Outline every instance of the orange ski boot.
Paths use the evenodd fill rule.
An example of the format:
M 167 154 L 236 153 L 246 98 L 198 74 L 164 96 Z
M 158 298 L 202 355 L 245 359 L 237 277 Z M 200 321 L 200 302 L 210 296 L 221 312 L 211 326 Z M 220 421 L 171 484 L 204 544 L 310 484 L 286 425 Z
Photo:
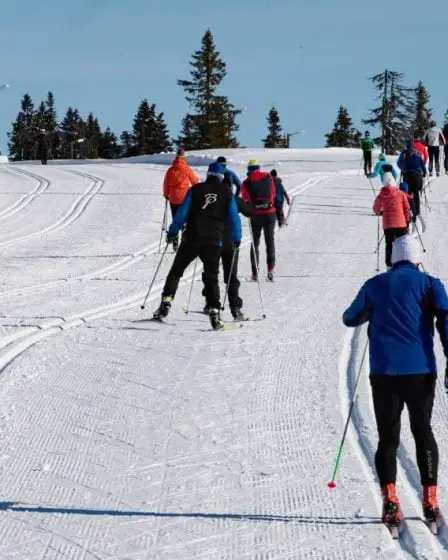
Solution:
M 429 522 L 436 521 L 440 514 L 440 512 L 437 497 L 437 485 L 423 485 L 423 507 L 424 515 L 425 519 Z
M 399 502 L 398 498 L 396 494 L 396 487 L 394 483 L 389 483 L 382 486 L 381 489 L 383 497 L 383 512 L 382 519 L 384 523 L 390 526 L 398 526 L 402 519 L 401 511 Z

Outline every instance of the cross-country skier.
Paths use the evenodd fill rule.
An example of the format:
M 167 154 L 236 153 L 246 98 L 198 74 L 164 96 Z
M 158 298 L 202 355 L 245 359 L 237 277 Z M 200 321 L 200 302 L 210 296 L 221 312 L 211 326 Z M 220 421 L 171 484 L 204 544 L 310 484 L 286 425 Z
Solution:
M 251 250 L 251 257 L 252 279 L 258 282 L 259 252 L 259 246 L 261 234 L 263 230 L 266 245 L 267 263 L 268 272 L 267 277 L 269 281 L 273 281 L 274 277 L 275 257 L 275 229 L 276 217 L 275 204 L 276 189 L 274 181 L 270 174 L 261 171 L 259 163 L 255 160 L 251 160 L 248 164 L 247 179 L 243 182 L 241 190 L 241 196 L 243 200 L 251 205 L 254 211 L 254 215 L 251 219 L 251 225 L 253 237 L 253 246 Z
M 364 168 L 364 174 L 367 176 L 372 173 L 372 152 L 374 148 L 374 143 L 370 136 L 370 132 L 366 130 L 364 138 L 361 141 L 361 148 L 363 152 Z
M 448 121 L 444 126 L 443 130 L 443 134 L 446 141 L 445 145 L 444 146 L 444 164 L 445 174 L 447 174 L 448 176 Z
M 172 164 L 165 174 L 163 189 L 163 195 L 170 205 L 172 215 L 173 219 L 177 210 L 182 203 L 186 195 L 189 188 L 200 181 L 192 169 L 187 164 L 184 153 L 184 148 L 180 147 L 177 152 L 176 157 Z M 173 241 L 173 250 L 176 251 L 178 246 L 178 235 Z
M 41 161 L 42 165 L 47 165 L 48 156 L 49 150 L 49 135 L 45 129 L 41 129 L 37 136 L 37 148 L 38 156 Z
M 406 149 L 402 151 L 398 159 L 397 164 L 403 175 L 403 181 L 407 183 L 409 187 L 409 192 L 413 195 L 414 203 L 412 222 L 415 222 L 418 215 L 420 215 L 420 194 L 423 188 L 423 178 L 426 177 L 426 167 L 421 155 L 415 148 L 412 140 L 408 140 Z
M 289 206 L 291 202 L 289 196 L 284 187 L 282 180 L 278 175 L 276 169 L 272 169 L 270 173 L 273 178 L 276 188 L 276 194 L 274 204 L 275 206 L 277 221 L 280 228 L 288 224 L 284 214 L 283 207 L 285 199 Z
M 383 522 L 396 526 L 402 518 L 396 490 L 397 450 L 400 439 L 400 416 L 405 403 L 408 409 L 411 429 L 416 448 L 417 462 L 423 487 L 423 507 L 425 518 L 429 521 L 435 521 L 439 514 L 437 495 L 438 449 L 431 427 L 431 418 L 434 399 L 437 369 L 433 347 L 434 317 L 445 355 L 448 359 L 448 298 L 444 287 L 440 280 L 419 271 L 420 249 L 418 241 L 409 234 L 394 241 L 392 256 L 393 267 L 391 271 L 373 277 L 364 284 L 353 302 L 343 315 L 343 323 L 352 328 L 369 321 L 370 380 L 379 439 L 375 462 L 383 499 Z
M 219 156 L 216 161 L 226 168 L 226 180 L 230 180 L 230 184 L 232 189 L 233 194 L 238 197 L 240 193 L 241 187 L 241 182 L 237 174 L 231 170 L 227 166 L 227 159 L 223 156 Z
M 234 197 L 228 187 L 223 188 L 222 183 L 226 169 L 218 163 L 214 163 L 209 166 L 206 180 L 189 189 L 182 204 L 177 211 L 169 228 L 167 236 L 167 243 L 173 242 L 182 226 L 186 223 L 185 232 L 171 268 L 168 274 L 162 294 L 162 300 L 159 307 L 153 315 L 154 319 L 161 319 L 167 316 L 170 310 L 172 301 L 176 293 L 179 282 L 189 264 L 199 257 L 203 263 L 206 297 L 211 325 L 216 331 L 224 326 L 220 318 L 220 295 L 218 279 L 219 271 L 219 265 L 225 225 L 229 224 L 230 236 L 235 248 L 239 246 L 242 234 L 241 223 Z
M 378 215 L 382 214 L 385 240 L 385 258 L 386 266 L 390 269 L 392 265 L 391 256 L 392 258 L 392 245 L 394 240 L 399 237 L 407 234 L 410 217 L 410 208 L 408 199 L 405 193 L 398 189 L 394 178 L 391 173 L 386 173 L 383 178 L 383 186 L 374 203 L 373 208 L 373 212 Z
M 398 178 L 398 173 L 395 167 L 391 162 L 387 161 L 386 156 L 383 152 L 378 155 L 378 160 L 372 173 L 367 176 L 370 178 L 374 178 L 378 176 L 382 179 L 384 174 L 388 172 L 392 174 L 395 180 L 399 179 Z
M 436 174 L 440 177 L 440 146 L 444 146 L 446 143 L 445 138 L 441 129 L 437 127 L 436 121 L 430 121 L 430 128 L 426 132 L 424 138 L 425 143 L 428 147 L 429 159 L 429 175 L 433 176 L 434 162 L 435 161 Z

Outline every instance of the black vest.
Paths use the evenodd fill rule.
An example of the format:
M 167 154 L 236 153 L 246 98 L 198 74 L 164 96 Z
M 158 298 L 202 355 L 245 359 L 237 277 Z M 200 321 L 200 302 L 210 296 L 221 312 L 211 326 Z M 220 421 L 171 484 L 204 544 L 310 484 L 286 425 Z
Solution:
M 191 191 L 192 195 L 191 207 L 187 224 L 186 233 L 188 241 L 209 244 L 220 244 L 223 239 L 224 230 L 227 223 L 228 212 L 230 203 L 232 199 L 232 193 L 228 185 L 222 184 L 218 178 L 211 176 L 204 182 L 193 186 Z

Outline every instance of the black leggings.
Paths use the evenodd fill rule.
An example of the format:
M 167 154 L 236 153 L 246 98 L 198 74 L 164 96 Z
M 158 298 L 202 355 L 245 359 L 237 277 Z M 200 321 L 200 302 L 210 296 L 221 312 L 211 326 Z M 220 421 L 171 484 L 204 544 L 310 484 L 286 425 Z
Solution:
M 391 260 L 392 256 L 392 247 L 394 240 L 402 236 L 406 235 L 408 231 L 407 228 L 389 228 L 384 230 L 385 240 L 385 258 L 386 266 L 390 267 L 392 264 Z
M 364 171 L 365 175 L 366 175 L 372 172 L 372 152 L 370 151 L 365 151 L 363 152 L 364 164 Z
M 436 173 L 440 173 L 440 147 L 438 146 L 428 146 L 429 162 L 429 172 L 432 173 L 434 168 L 434 161 L 435 163 Z
M 446 172 L 448 173 L 448 145 L 447 143 L 444 147 L 444 167 Z M 448 139 L 447 140 L 448 142 Z
M 373 401 L 379 438 L 378 446 L 375 458 L 375 463 L 380 485 L 396 482 L 397 464 L 396 457 L 400 439 L 401 415 L 405 403 L 408 409 L 411 429 L 415 441 L 417 460 L 422 485 L 431 484 L 437 484 L 438 464 L 438 448 L 431 427 L 431 419 L 435 392 L 436 376 L 429 374 L 417 374 L 413 375 L 374 375 L 370 378 L 372 389 Z

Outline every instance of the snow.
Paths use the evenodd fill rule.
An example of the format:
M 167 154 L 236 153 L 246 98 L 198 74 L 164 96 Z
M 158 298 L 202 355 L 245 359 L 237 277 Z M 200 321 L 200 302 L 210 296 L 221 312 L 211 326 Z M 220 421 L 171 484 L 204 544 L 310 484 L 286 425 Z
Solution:
M 264 169 L 277 168 L 292 199 L 287 227 L 277 233 L 276 282 L 260 282 L 267 319 L 245 323 L 242 329 L 211 333 L 207 318 L 197 313 L 184 313 L 194 266 L 187 271 L 166 326 L 149 322 L 173 256 L 166 255 L 145 310 L 139 309 L 160 259 L 158 251 L 164 203 L 160 186 L 173 153 L 113 162 L 12 163 L 0 169 L 1 326 L 0 345 L 1 451 L 0 558 L 6 559 L 250 559 L 448 558 L 448 536 L 433 537 L 420 520 L 420 490 L 408 420 L 404 418 L 398 489 L 408 523 L 402 538 L 395 543 L 379 521 L 381 503 L 373 466 L 376 432 L 370 398 L 367 363 L 363 364 L 354 411 L 334 491 L 327 489 L 366 343 L 366 330 L 347 330 L 340 316 L 363 282 L 376 272 L 377 219 L 371 214 L 372 188 L 359 173 L 359 150 L 279 150 L 237 149 L 188 153 L 188 159 L 201 177 L 217 155 L 226 155 L 230 166 L 244 177 L 247 161 L 258 158 Z M 448 180 L 442 177 L 433 181 L 426 221 L 424 266 L 434 275 L 448 281 L 446 260 Z M 447 397 L 439 384 L 433 420 L 440 450 L 440 502 L 446 510 L 448 445 Z M 247 223 L 240 264 L 241 293 L 247 317 L 261 317 L 258 287 L 251 282 Z M 203 307 L 199 266 L 190 307 L 195 312 Z M 438 344 L 438 361 L 443 371 L 444 359 Z M 265 272 L 263 243 L 261 253 L 262 278 Z

